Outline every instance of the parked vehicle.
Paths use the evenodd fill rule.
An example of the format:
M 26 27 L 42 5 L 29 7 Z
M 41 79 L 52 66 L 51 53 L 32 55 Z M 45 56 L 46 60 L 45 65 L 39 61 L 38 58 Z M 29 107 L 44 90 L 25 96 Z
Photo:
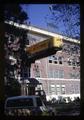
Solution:
M 49 115 L 49 113 L 46 107 L 43 102 L 39 96 L 32 95 L 30 96 L 22 96 L 10 97 L 6 99 L 5 104 L 5 115 L 18 116 L 26 116 L 29 115 L 27 116 L 32 115 Z

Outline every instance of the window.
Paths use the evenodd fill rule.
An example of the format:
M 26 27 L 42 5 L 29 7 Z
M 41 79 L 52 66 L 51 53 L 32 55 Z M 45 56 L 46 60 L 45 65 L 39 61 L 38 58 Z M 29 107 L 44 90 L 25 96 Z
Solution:
M 54 58 L 54 63 L 57 64 L 58 63 L 58 59 L 55 55 L 53 58 Z
M 59 78 L 64 78 L 64 71 L 63 70 L 59 70 Z
M 35 65 L 35 77 L 40 77 L 40 70 L 38 65 Z
M 80 66 L 80 62 L 78 60 L 76 64 L 77 64 L 77 67 Z
M 77 79 L 80 79 L 80 73 L 79 71 L 76 75 Z
M 72 64 L 74 66 L 76 66 L 76 62 L 75 59 L 73 59 Z
M 52 63 L 52 60 L 49 60 L 49 63 Z
M 58 70 L 55 70 L 54 73 L 54 78 L 58 78 L 59 77 L 59 73 Z
M 61 93 L 64 94 L 65 94 L 65 85 L 62 85 L 61 88 Z
M 40 71 L 36 71 L 35 73 L 35 77 L 40 77 Z
M 48 76 L 49 78 L 53 78 L 53 70 L 49 70 L 51 71 L 48 71 Z
M 53 61 L 53 56 L 49 56 L 48 59 L 49 59 L 49 63 L 52 63 Z
M 51 94 L 55 94 L 55 85 L 53 84 L 49 86 L 51 86 Z
M 63 57 L 62 56 L 58 56 L 60 57 L 53 55 L 55 56 L 50 56 L 49 59 L 49 63 L 59 64 L 57 63 L 62 64 L 63 64 Z
M 58 95 L 61 93 L 60 85 L 56 85 L 57 96 Z
M 50 70 L 48 73 L 48 77 L 51 78 L 64 78 L 64 71 L 62 70 Z
M 70 75 L 70 79 L 80 79 L 80 72 L 72 72 L 68 75 Z
M 55 59 L 54 62 L 56 65 L 58 63 Z
M 29 106 L 33 106 L 33 99 L 31 98 L 25 98 L 27 99 L 21 98 L 23 99 L 10 100 L 7 102 L 7 107 L 18 107 L 25 106 L 23 107 Z
M 80 93 L 80 90 L 79 85 L 75 85 L 75 93 Z
M 70 79 L 73 79 L 74 78 L 73 73 L 68 74 L 70 75 Z
M 72 60 L 70 59 L 68 59 L 68 65 L 71 66 L 72 64 Z
M 61 56 L 57 59 L 59 60 L 59 64 L 62 64 L 63 62 L 63 58 Z

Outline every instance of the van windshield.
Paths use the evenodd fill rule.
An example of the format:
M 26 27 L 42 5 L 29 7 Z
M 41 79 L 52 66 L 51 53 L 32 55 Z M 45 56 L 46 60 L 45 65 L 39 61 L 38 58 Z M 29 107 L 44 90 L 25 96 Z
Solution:
M 23 107 L 24 106 L 25 107 L 30 106 L 34 106 L 33 103 L 33 99 L 31 98 L 24 98 L 20 99 L 8 100 L 7 105 L 7 107 Z

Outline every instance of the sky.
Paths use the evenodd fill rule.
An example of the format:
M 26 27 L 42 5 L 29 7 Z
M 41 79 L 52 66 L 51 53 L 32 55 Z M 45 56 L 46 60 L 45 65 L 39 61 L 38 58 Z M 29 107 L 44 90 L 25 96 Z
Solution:
M 48 4 L 42 4 L 44 5 L 40 4 L 28 4 L 30 5 L 25 4 L 27 5 L 22 5 L 23 10 L 26 11 L 29 17 L 30 24 L 41 28 L 47 28 L 46 19 L 45 20 L 46 15 L 50 14 L 50 11 L 48 7 Z
M 64 24 L 60 21 L 58 24 L 59 28 L 56 29 L 57 26 L 53 27 L 51 27 L 48 25 L 46 24 L 51 21 L 48 21 L 51 19 L 49 19 L 52 15 L 52 14 L 49 8 L 49 6 L 52 4 L 21 4 L 21 5 L 23 9 L 27 14 L 29 18 L 28 23 L 30 20 L 30 25 L 31 25 L 41 28 L 45 29 L 49 31 L 58 33 L 59 34 L 63 34 L 63 32 L 65 28 Z
M 59 35 L 60 31 L 61 30 L 64 29 L 64 26 L 60 23 L 61 28 L 60 26 L 61 29 L 59 30 L 57 28 L 57 30 L 52 27 L 50 27 L 47 25 L 47 21 L 48 23 L 50 19 L 49 19 L 52 15 L 51 10 L 50 12 L 49 6 L 52 4 L 22 4 L 22 7 L 23 9 L 27 14 L 29 18 L 28 22 L 29 21 L 30 21 L 30 25 L 36 26 L 36 27 L 45 29 L 49 31 L 58 33 Z

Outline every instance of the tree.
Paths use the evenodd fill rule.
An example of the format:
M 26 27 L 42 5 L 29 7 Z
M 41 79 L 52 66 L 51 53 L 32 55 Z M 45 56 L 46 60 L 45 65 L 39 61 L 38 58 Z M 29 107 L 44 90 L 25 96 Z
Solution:
M 53 4 L 55 5 L 50 5 L 49 8 L 51 12 L 51 17 L 49 18 L 49 22 L 47 24 L 51 27 L 55 29 L 59 34 L 62 34 L 66 36 L 79 39 L 80 37 L 80 8 L 79 4 Z
M 23 57 L 27 55 L 26 54 L 24 50 L 27 38 L 27 32 L 26 30 L 15 27 L 12 23 L 12 25 L 10 25 L 6 23 L 5 24 L 5 38 L 4 36 L 5 41 L 4 45 L 5 53 L 5 67 L 6 65 L 4 78 L 5 80 L 5 97 L 20 95 L 21 90 L 21 86 L 19 82 L 18 81 L 18 75 L 22 76 L 21 75 L 23 74 L 22 71 L 24 68 L 24 64 L 26 60 L 27 59 Z M 12 21 L 20 24 L 25 22 L 27 19 L 27 14 L 24 12 L 19 4 L 7 4 L 6 3 L 4 12 L 5 14 L 5 21 Z
M 24 12 L 19 4 L 5 4 L 5 8 L 4 13 L 5 20 L 9 21 L 13 21 L 19 23 L 24 23 L 26 19 L 27 21 L 28 17 L 26 13 Z
M 21 86 L 17 80 L 18 79 L 9 79 L 11 80 L 7 83 L 9 84 L 5 84 L 5 90 L 6 94 L 5 92 L 5 98 L 8 97 L 13 96 L 17 96 L 21 94 L 21 89 L 20 91 Z

